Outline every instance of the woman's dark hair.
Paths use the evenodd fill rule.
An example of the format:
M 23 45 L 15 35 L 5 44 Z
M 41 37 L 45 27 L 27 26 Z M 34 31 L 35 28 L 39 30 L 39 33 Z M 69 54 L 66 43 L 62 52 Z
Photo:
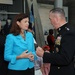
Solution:
M 32 23 L 29 22 L 29 24 L 28 28 L 32 30 Z
M 11 30 L 10 28 L 10 33 L 14 34 L 15 36 L 18 35 L 19 35 L 19 34 L 21 30 L 21 29 L 17 24 L 16 22 L 19 21 L 19 23 L 22 19 L 30 17 L 26 14 L 24 14 L 20 13 L 22 14 L 17 14 L 14 19 L 12 25 Z

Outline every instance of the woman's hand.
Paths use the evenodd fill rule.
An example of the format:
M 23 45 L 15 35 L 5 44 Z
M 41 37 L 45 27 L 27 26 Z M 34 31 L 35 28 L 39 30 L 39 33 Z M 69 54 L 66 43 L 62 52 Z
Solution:
M 34 55 L 31 53 L 30 52 L 28 57 L 30 60 L 31 61 L 35 60 L 34 59 Z
M 31 53 L 26 53 L 29 51 L 27 50 L 25 51 L 20 55 L 16 57 L 18 58 L 16 59 L 25 58 L 29 58 L 31 62 L 32 61 L 34 60 L 34 55 Z
M 28 50 L 24 51 L 20 56 L 20 58 L 28 58 L 28 54 L 29 56 L 28 52 L 27 54 Z

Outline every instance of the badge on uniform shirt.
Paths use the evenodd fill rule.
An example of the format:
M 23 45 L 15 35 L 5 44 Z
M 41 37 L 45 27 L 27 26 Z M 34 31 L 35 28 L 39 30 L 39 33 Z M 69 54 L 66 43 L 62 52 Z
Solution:
M 58 36 L 55 42 L 56 45 L 60 45 L 61 40 L 61 36 Z
M 59 52 L 59 47 L 61 43 L 61 36 L 58 36 L 55 42 L 56 48 L 56 52 Z

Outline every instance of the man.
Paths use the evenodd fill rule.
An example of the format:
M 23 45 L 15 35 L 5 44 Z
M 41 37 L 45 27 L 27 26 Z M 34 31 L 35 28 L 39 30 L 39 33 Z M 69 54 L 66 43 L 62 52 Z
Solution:
M 52 53 L 48 53 L 43 51 L 41 47 L 37 47 L 37 48 L 36 52 L 38 56 L 43 57 L 43 62 L 46 63 L 51 63 L 51 69 L 49 75 L 75 75 L 74 72 L 74 63 L 73 59 L 74 61 L 75 47 L 75 29 L 71 24 L 70 26 L 68 22 L 67 24 L 65 17 L 65 14 L 63 10 L 64 9 L 59 8 L 55 8 L 51 10 L 50 13 L 49 17 L 51 22 L 51 23 L 56 30 L 57 28 L 58 33 L 55 43 L 55 47 L 54 51 L 56 52 Z
M 6 36 L 9 34 L 11 26 L 11 19 L 7 19 L 6 23 L 3 28 L 4 34 Z

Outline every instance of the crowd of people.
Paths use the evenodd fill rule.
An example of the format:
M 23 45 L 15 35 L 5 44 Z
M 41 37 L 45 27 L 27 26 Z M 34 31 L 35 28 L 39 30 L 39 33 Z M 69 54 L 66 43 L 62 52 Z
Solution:
M 13 22 L 11 24 L 11 20 L 8 19 L 6 22 L 6 24 L 3 29 L 4 35 L 6 36 L 4 36 L 0 33 L 0 71 L 1 75 L 75 75 L 74 70 L 74 65 L 75 47 L 75 31 L 74 26 L 69 24 L 69 22 L 66 22 L 65 14 L 63 9 L 61 8 L 52 8 L 54 9 L 50 10 L 49 17 L 50 20 L 52 25 L 53 25 L 54 29 L 56 29 L 58 33 L 56 38 L 54 38 L 53 31 L 53 29 L 50 29 L 49 32 L 49 36 L 48 34 L 47 39 L 48 45 L 41 47 L 39 45 L 38 46 L 34 37 L 33 31 L 29 21 L 29 16 L 26 14 L 17 14 L 14 18 Z M 0 23 L 0 30 L 1 33 L 1 25 Z

